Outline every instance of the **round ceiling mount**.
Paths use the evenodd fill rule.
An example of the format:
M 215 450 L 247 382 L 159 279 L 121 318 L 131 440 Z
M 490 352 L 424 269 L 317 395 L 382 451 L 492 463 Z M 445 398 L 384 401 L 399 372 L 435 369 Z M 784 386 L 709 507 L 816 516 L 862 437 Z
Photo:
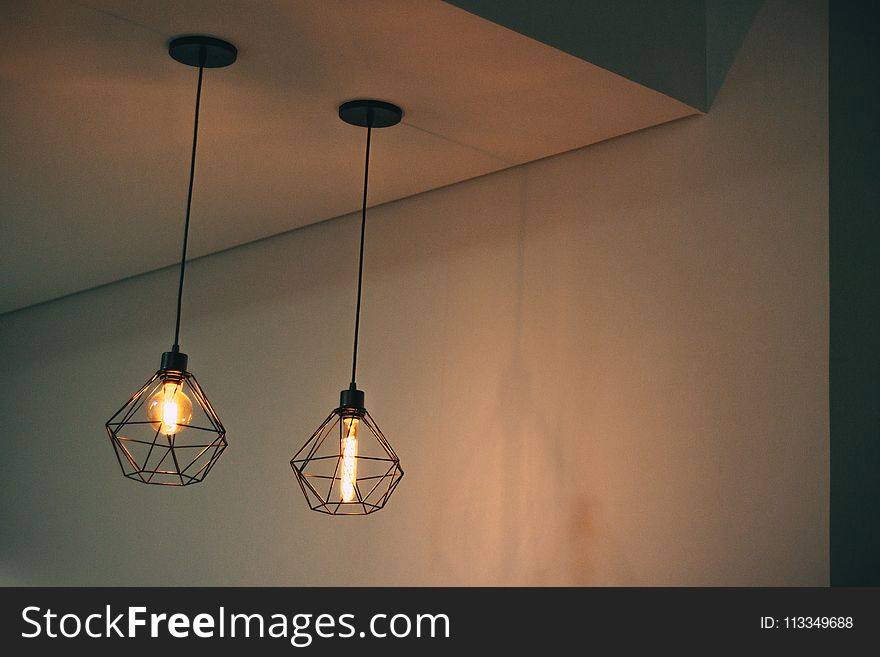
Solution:
M 370 99 L 357 99 L 341 104 L 338 110 L 340 119 L 349 124 L 360 127 L 383 128 L 396 125 L 401 121 L 403 114 L 402 109 L 396 105 L 382 101 Z
M 195 67 L 203 66 L 207 68 L 219 68 L 228 66 L 235 62 L 237 57 L 237 48 L 230 43 L 217 38 L 199 35 L 189 35 L 175 38 L 170 41 L 168 48 L 170 56 L 178 62 Z

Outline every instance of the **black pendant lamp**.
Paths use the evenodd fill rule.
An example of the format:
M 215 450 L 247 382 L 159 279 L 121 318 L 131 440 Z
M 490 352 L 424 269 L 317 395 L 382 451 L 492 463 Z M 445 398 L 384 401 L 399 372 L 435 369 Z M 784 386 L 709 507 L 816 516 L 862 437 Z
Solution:
M 160 369 L 105 424 L 124 476 L 141 483 L 171 486 L 183 486 L 203 481 L 227 446 L 225 429 L 196 379 L 187 369 L 187 355 L 179 349 L 180 320 L 195 167 L 200 102 L 204 69 L 227 67 L 236 61 L 237 49 L 226 41 L 204 36 L 184 36 L 172 40 L 169 45 L 169 55 L 178 62 L 198 68 L 198 76 L 190 171 L 180 268 L 174 341 L 171 351 L 162 354 Z
M 341 391 L 339 407 L 334 409 L 291 460 L 290 464 L 311 509 L 333 515 L 366 515 L 383 508 L 404 474 L 394 450 L 364 406 L 364 393 L 356 387 L 356 374 L 359 325 L 361 302 L 369 165 L 372 130 L 396 125 L 402 118 L 402 110 L 395 105 L 377 100 L 354 100 L 339 106 L 339 117 L 346 123 L 366 129 L 366 147 L 358 275 L 357 299 L 351 381 L 348 389 Z

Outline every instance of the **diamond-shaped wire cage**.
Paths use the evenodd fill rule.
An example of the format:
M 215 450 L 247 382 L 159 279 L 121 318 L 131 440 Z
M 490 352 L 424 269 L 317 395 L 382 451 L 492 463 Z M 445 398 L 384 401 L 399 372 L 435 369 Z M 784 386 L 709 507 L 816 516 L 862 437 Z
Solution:
M 311 509 L 333 515 L 367 515 L 383 508 L 399 483 L 404 474 L 398 457 L 369 413 L 363 409 L 336 408 L 293 457 L 290 464 Z
M 184 486 L 200 482 L 206 477 L 227 447 L 226 432 L 215 411 L 194 376 L 189 372 L 174 372 L 159 369 L 105 424 L 124 476 L 149 485 Z M 171 423 L 149 416 L 150 409 L 168 401 L 180 415 Z

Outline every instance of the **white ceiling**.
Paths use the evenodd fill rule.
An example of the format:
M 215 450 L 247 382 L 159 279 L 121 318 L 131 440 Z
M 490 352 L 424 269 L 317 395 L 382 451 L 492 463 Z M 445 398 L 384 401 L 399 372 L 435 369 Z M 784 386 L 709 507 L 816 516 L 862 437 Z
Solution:
M 239 48 L 239 61 L 231 68 L 205 71 L 190 254 L 195 257 L 357 210 L 362 185 L 363 131 L 339 122 L 335 107 L 355 97 L 374 97 L 397 103 L 406 110 L 402 125 L 376 133 L 371 170 L 370 205 L 397 199 L 696 113 L 691 107 L 438 0 L 311 0 L 243 1 L 39 0 L 2 4 L 0 26 L 0 236 L 0 313 L 175 263 L 178 257 L 186 192 L 196 73 L 166 55 L 167 40 L 180 34 L 203 33 L 228 39 Z

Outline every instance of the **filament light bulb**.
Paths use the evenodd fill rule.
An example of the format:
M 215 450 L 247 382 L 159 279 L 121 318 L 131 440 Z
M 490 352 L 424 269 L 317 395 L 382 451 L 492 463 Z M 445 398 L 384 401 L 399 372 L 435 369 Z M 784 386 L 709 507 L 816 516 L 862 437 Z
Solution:
M 359 419 L 355 417 L 343 418 L 343 435 L 341 441 L 342 465 L 342 475 L 340 485 L 340 493 L 343 502 L 350 502 L 355 499 L 357 474 L 358 433 Z
M 147 417 L 155 431 L 160 431 L 168 436 L 174 435 L 185 428 L 192 419 L 193 411 L 192 401 L 181 391 L 181 382 L 166 381 L 160 390 L 150 397 L 147 403 Z

